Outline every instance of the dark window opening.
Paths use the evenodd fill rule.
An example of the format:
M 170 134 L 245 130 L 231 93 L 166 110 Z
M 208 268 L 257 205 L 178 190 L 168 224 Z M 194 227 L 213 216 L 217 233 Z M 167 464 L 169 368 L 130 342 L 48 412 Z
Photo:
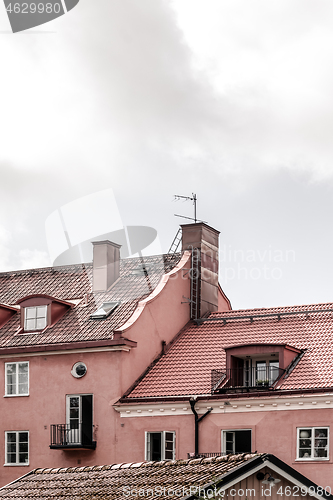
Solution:
M 222 454 L 235 454 L 240 453 L 251 452 L 252 444 L 251 434 L 251 430 L 232 430 L 228 431 L 223 431 L 222 442 Z

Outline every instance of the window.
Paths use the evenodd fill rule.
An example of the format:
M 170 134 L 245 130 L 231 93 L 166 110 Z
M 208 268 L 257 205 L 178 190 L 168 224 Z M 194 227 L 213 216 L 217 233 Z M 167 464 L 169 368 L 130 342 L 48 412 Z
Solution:
M 28 431 L 10 431 L 5 432 L 6 460 L 6 465 L 28 465 L 29 461 L 29 435 Z
M 41 305 L 43 306 L 27 307 L 24 308 L 24 331 L 32 331 L 43 330 L 47 325 L 47 305 Z
M 279 360 L 265 360 L 263 361 L 256 361 L 256 385 L 271 385 L 278 378 L 279 372 Z
M 104 319 L 108 317 L 120 304 L 119 300 L 116 302 L 109 302 L 103 303 L 99 309 L 90 315 L 91 320 L 92 319 Z
M 23 396 L 29 394 L 29 362 L 18 362 L 14 363 L 5 363 L 6 380 L 5 395 L 8 396 Z
M 252 445 L 251 440 L 252 442 L 251 429 L 245 430 L 228 430 L 222 431 L 222 454 L 233 454 L 238 453 L 251 452 Z
M 310 459 L 315 460 L 324 460 L 329 458 L 329 446 L 328 442 L 329 432 L 329 427 L 310 427 L 306 428 L 297 428 L 297 459 L 308 460 Z
M 92 400 L 93 396 L 91 395 L 68 395 L 66 398 L 66 423 L 67 431 L 66 442 L 70 445 L 80 445 L 91 444 L 93 440 L 93 402 Z
M 160 432 L 146 432 L 146 460 L 150 461 L 173 460 L 175 457 L 175 432 L 167 431 Z

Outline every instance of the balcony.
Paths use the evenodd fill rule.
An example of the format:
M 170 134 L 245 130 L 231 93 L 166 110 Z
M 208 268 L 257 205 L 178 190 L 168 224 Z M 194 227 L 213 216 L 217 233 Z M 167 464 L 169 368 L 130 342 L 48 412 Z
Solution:
M 96 441 L 92 441 L 92 426 L 88 426 L 83 423 L 77 423 L 75 428 L 71 428 L 70 424 L 54 424 L 50 425 L 50 434 L 51 440 L 50 449 L 87 449 L 94 450 L 96 447 Z
M 240 392 L 252 392 L 272 390 L 275 383 L 279 380 L 286 370 L 273 366 L 265 365 L 267 366 L 257 366 L 236 368 L 232 368 L 225 370 L 211 370 L 212 392 L 217 393 Z

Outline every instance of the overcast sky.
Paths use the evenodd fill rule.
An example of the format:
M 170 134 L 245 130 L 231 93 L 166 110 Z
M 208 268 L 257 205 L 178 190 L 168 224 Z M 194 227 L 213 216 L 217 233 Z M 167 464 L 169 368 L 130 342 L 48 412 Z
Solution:
M 173 202 L 173 194 L 198 196 L 198 216 L 220 231 L 220 281 L 234 308 L 260 307 L 333 302 L 333 240 L 331 219 L 333 199 L 333 2 L 329 0 L 82 0 L 69 14 L 27 32 L 12 34 L 4 7 L 0 7 L 0 55 L 1 65 L 0 122 L 0 271 L 51 265 L 45 232 L 45 222 L 52 212 L 73 201 L 106 189 L 112 189 L 123 225 L 149 226 L 157 230 L 163 252 L 167 251 L 180 223 L 173 213 L 193 217 L 192 202 Z M 85 224 L 85 218 L 78 213 L 78 224 Z

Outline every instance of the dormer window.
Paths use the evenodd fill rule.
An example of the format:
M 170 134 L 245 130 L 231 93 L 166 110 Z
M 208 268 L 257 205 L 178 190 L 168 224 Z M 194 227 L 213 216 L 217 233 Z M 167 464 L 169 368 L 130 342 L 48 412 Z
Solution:
M 219 392 L 251 392 L 253 391 L 278 388 L 279 381 L 301 353 L 300 349 L 284 344 L 249 344 L 247 345 L 229 346 L 225 348 L 226 354 L 226 368 L 223 372 L 219 369 L 219 380 L 215 381 L 216 375 L 215 370 L 212 374 L 212 382 L 214 378 L 213 390 Z
M 43 330 L 47 325 L 47 305 L 41 305 L 43 306 L 27 307 L 24 308 L 24 331 L 32 331 Z
M 16 303 L 20 305 L 21 315 L 21 330 L 18 332 L 23 334 L 28 333 L 40 332 L 47 328 L 49 328 L 56 324 L 71 308 L 75 306 L 75 301 L 67 301 L 43 294 L 34 294 L 21 299 Z

